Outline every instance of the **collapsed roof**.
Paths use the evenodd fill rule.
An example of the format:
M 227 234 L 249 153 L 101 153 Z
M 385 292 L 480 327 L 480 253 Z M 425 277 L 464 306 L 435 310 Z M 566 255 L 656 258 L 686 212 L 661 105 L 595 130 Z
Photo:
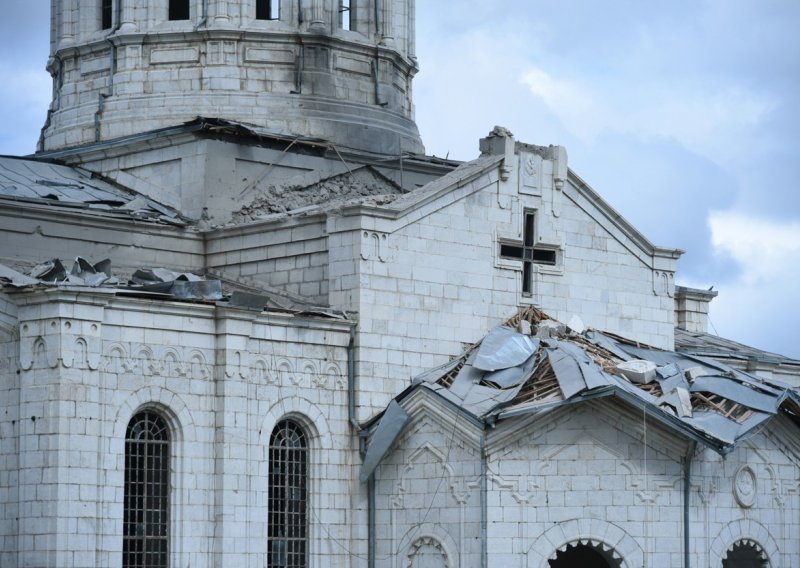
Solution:
M 787 385 L 762 379 L 706 358 L 657 349 L 594 330 L 582 330 L 580 323 L 560 324 L 535 308 L 528 308 L 494 330 L 459 357 L 416 378 L 411 388 L 396 398 L 399 402 L 414 390 L 422 388 L 430 390 L 472 416 L 489 424 L 512 417 L 537 413 L 594 398 L 617 397 L 647 413 L 667 426 L 723 454 L 731 452 L 738 441 L 778 413 L 785 413 L 796 420 L 800 414 L 800 397 Z

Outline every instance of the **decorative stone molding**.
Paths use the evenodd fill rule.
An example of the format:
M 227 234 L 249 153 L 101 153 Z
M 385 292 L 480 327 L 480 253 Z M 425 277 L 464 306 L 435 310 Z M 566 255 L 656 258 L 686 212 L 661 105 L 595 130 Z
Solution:
M 487 478 L 491 480 L 495 487 L 509 492 L 518 504 L 523 505 L 527 505 L 530 501 L 538 492 L 542 488 L 540 483 L 536 477 L 522 476 L 515 480 L 506 479 L 499 475 L 490 471 Z
M 721 528 L 716 537 L 711 544 L 709 563 L 713 566 L 721 566 L 724 559 L 735 544 L 742 541 L 755 545 L 764 556 L 767 568 L 780 565 L 780 553 L 776 540 L 766 526 L 752 519 L 740 519 L 729 523 Z
M 101 370 L 108 373 L 141 375 L 142 376 L 161 376 L 171 378 L 182 378 L 187 377 L 203 379 L 208 379 L 213 376 L 211 368 L 202 352 L 196 349 L 189 349 L 166 346 L 153 346 L 144 344 L 124 343 L 109 343 L 105 349 L 102 357 Z
M 20 328 L 20 368 L 27 371 L 33 368 L 54 368 L 58 367 L 96 370 L 100 363 L 100 323 L 58 318 L 47 320 L 40 320 L 23 323 Z
M 433 567 L 450 568 L 451 565 L 447 553 L 442 544 L 438 539 L 432 536 L 427 535 L 418 538 L 411 544 L 407 557 L 407 568 L 431 568 Z
M 389 262 L 393 256 L 390 247 L 388 233 L 373 231 L 362 231 L 361 258 L 366 261 L 378 260 L 383 263 Z
M 666 296 L 672 298 L 674 295 L 675 284 L 674 286 L 674 272 L 671 272 L 659 270 L 653 270 L 653 291 L 656 296 Z
M 755 504 L 757 496 L 757 477 L 755 472 L 748 464 L 739 468 L 734 476 L 732 485 L 734 496 L 738 504 L 743 508 L 750 508 Z
M 432 457 L 433 461 L 441 467 L 441 476 L 442 486 L 448 489 L 455 502 L 460 505 L 465 505 L 474 492 L 480 487 L 480 479 L 464 480 L 457 477 L 452 467 L 448 462 L 448 457 L 443 454 L 433 444 L 428 442 L 415 450 L 404 460 L 406 465 L 402 470 L 400 478 L 397 482 L 395 492 L 390 499 L 392 508 L 401 509 L 405 507 L 404 498 L 409 490 L 408 476 L 427 455 Z
M 530 547 L 527 554 L 527 568 L 549 568 L 549 561 L 555 559 L 558 552 L 566 549 L 568 545 L 578 543 L 587 544 L 594 547 L 598 547 L 611 554 L 614 559 L 620 561 L 621 568 L 639 568 L 645 565 L 644 560 L 644 552 L 637 542 L 620 527 L 614 524 L 598 519 L 592 519 L 584 518 L 571 520 L 556 524 L 539 536 Z

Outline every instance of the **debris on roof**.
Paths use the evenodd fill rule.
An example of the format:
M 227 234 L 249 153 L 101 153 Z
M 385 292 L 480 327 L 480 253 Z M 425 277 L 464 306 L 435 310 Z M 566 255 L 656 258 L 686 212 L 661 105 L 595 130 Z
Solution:
M 16 289 L 61 286 L 111 289 L 118 295 L 144 297 L 155 299 L 174 300 L 220 304 L 232 307 L 260 311 L 276 311 L 343 320 L 349 318 L 349 314 L 316 304 L 296 295 L 269 286 L 257 287 L 247 285 L 211 272 L 200 274 L 189 272 L 180 272 L 158 267 L 137 269 L 126 280 L 112 276 L 111 261 L 106 259 L 94 264 L 81 257 L 76 257 L 69 272 L 60 259 L 53 259 L 35 266 L 29 270 L 27 275 L 13 268 L 0 264 L 0 288 Z
M 311 172 L 292 178 L 281 184 L 270 184 L 263 188 L 255 188 L 258 194 L 251 203 L 242 207 L 234 216 L 233 223 L 240 224 L 270 215 L 297 212 L 309 212 L 315 210 L 329 210 L 368 199 L 372 203 L 378 205 L 388 203 L 404 192 L 399 186 L 371 166 L 361 166 L 351 169 L 343 165 L 326 178 L 321 177 L 320 172 Z
M 50 207 L 58 207 L 76 210 L 84 209 L 120 215 L 139 220 L 176 225 L 186 225 L 177 212 L 150 199 L 125 189 L 82 169 L 31 158 L 21 158 L 0 156 L 0 201 L 35 203 Z
M 668 426 L 725 454 L 744 436 L 766 420 L 780 412 L 785 412 L 796 420 L 800 413 L 800 397 L 788 386 L 764 380 L 713 361 L 690 355 L 661 350 L 594 330 L 577 331 L 580 325 L 570 329 L 532 307 L 519 313 L 447 365 L 425 373 L 414 380 L 412 389 L 425 388 L 435 392 L 476 418 L 492 422 L 519 415 L 535 413 L 597 397 L 614 396 L 645 410 Z M 519 333 L 526 329 L 525 320 L 530 324 L 530 333 Z

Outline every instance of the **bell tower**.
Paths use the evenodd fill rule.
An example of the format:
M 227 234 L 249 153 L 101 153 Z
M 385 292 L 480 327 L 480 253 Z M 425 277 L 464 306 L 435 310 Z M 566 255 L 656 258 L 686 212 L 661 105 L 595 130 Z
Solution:
M 389 154 L 424 151 L 413 116 L 412 80 L 417 70 L 414 42 L 415 0 L 52 0 L 51 53 L 48 68 L 54 80 L 53 99 L 40 143 L 40 151 L 59 150 L 175 126 L 201 116 L 239 122 L 281 135 L 321 138 L 343 148 Z

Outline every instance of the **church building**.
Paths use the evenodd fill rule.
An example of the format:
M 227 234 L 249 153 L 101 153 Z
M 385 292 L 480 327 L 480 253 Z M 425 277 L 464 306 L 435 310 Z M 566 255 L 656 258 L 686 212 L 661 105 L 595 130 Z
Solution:
M 53 97 L 34 156 L 0 156 L 0 567 L 101 568 L 489 568 L 787 567 L 800 565 L 800 362 L 708 334 L 706 313 L 715 293 L 675 285 L 679 249 L 654 245 L 571 168 L 565 147 L 519 142 L 507 128 L 495 127 L 476 145 L 476 158 L 463 162 L 427 155 L 414 120 L 415 0 L 52 0 L 50 59 Z

